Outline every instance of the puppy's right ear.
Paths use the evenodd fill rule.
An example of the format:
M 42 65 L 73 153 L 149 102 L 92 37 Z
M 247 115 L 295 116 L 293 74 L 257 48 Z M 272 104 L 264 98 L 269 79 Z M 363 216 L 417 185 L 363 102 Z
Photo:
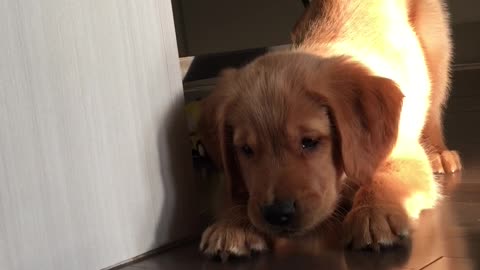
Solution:
M 238 167 L 233 142 L 233 126 L 229 125 L 228 112 L 236 97 L 234 87 L 231 85 L 235 78 L 237 70 L 231 69 L 227 69 L 222 72 L 215 88 L 211 94 L 201 102 L 201 114 L 198 126 L 201 140 L 204 145 L 209 156 L 215 164 L 217 168 L 223 170 L 225 176 L 228 199 L 233 202 L 245 201 L 248 197 L 248 195 Z
M 323 60 L 309 76 L 307 82 L 312 96 L 324 101 L 329 108 L 333 117 L 333 121 L 339 136 L 344 170 L 346 175 L 362 183 L 368 183 L 381 163 L 385 161 L 395 145 L 398 134 L 398 129 L 404 96 L 394 81 L 373 75 L 368 68 L 347 58 L 340 57 Z M 319 72 L 326 76 L 318 76 Z

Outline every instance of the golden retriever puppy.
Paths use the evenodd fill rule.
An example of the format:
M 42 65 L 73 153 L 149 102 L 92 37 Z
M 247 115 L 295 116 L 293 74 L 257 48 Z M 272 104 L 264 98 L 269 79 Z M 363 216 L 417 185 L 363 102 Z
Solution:
M 241 69 L 225 71 L 213 93 L 204 100 L 201 127 L 202 138 L 208 153 L 225 174 L 225 197 L 216 221 L 203 234 L 200 247 L 204 253 L 223 257 L 248 255 L 253 251 L 265 251 L 275 239 L 287 237 L 292 240 L 319 236 L 322 226 L 331 216 L 346 185 L 344 175 L 360 185 L 353 198 L 353 205 L 343 222 L 343 240 L 355 248 L 388 246 L 409 235 L 412 223 L 423 210 L 434 206 L 439 196 L 433 172 L 453 172 L 461 168 L 458 154 L 446 148 L 442 134 L 442 107 L 447 97 L 451 45 L 447 13 L 441 0 L 314 0 L 292 32 L 294 47 L 291 51 L 264 55 Z

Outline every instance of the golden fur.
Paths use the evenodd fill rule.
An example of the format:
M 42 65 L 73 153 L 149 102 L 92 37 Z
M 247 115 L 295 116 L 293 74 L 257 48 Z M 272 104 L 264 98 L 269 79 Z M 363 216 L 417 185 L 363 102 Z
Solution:
M 216 222 L 204 232 L 200 247 L 208 255 L 248 255 L 252 251 L 263 251 L 277 238 L 287 236 L 293 239 L 297 236 L 318 235 L 323 224 L 332 216 L 346 184 L 344 174 L 360 186 L 353 199 L 353 206 L 343 222 L 345 242 L 356 248 L 391 245 L 409 233 L 411 223 L 423 209 L 433 207 L 439 196 L 433 172 L 453 172 L 461 168 L 458 153 L 446 149 L 441 128 L 442 108 L 447 97 L 451 44 L 446 11 L 441 0 L 326 0 L 313 1 L 292 32 L 294 47 L 290 52 L 272 53 L 261 57 L 239 70 L 228 70 L 223 73 L 216 89 L 204 102 L 201 123 L 202 137 L 208 152 L 217 165 L 224 170 L 226 183 L 225 198 Z M 287 229 L 269 225 L 262 216 L 262 207 L 278 200 L 294 200 L 296 209 L 295 218 Z M 304 139 L 316 142 L 313 149 L 302 147 Z

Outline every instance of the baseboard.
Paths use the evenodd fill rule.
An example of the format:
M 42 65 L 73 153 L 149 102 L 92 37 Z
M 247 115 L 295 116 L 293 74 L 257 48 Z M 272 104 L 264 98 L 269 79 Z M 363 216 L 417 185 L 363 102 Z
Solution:
M 138 262 L 155 255 L 166 252 L 174 248 L 197 241 L 199 238 L 198 233 L 197 235 L 184 238 L 162 246 L 149 251 L 134 257 L 118 263 L 114 265 L 104 268 L 100 269 L 103 270 L 116 270 L 127 266 L 134 263 Z
M 475 70 L 480 69 L 480 63 L 467 63 L 465 64 L 456 64 L 452 65 L 452 70 L 454 71 L 471 70 Z

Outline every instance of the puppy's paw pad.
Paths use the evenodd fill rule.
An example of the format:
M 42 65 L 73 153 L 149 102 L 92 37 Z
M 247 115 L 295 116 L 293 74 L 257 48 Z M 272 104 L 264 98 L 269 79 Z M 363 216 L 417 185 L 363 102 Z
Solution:
M 203 233 L 200 245 L 200 250 L 209 257 L 220 257 L 224 261 L 228 260 L 231 257 L 247 257 L 254 253 L 259 253 L 267 250 L 268 248 L 267 243 L 264 237 L 252 228 L 216 223 L 207 228 Z
M 397 244 L 400 240 L 409 236 L 410 232 L 409 219 L 407 215 L 400 206 L 364 206 L 353 208 L 344 221 L 344 225 L 345 243 L 354 249 L 371 248 L 378 251 L 381 247 L 387 247 Z
M 444 152 L 433 154 L 431 157 L 431 162 L 434 173 L 441 174 L 449 173 L 453 173 L 461 170 L 462 169 L 461 160 L 459 155 L 457 151 L 448 150 L 442 151 Z

